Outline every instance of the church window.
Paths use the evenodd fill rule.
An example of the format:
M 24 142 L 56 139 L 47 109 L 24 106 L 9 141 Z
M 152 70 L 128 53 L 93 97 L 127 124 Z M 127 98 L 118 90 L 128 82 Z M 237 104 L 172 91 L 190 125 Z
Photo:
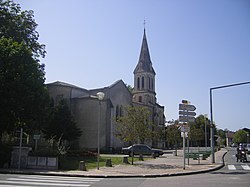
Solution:
M 152 90 L 154 90 L 154 86 L 153 79 L 151 79 L 151 86 Z
M 116 120 L 118 120 L 119 114 L 119 105 L 117 105 L 116 108 Z
M 142 89 L 144 89 L 144 77 L 142 77 Z
M 138 76 L 137 81 L 137 89 L 140 89 L 140 78 Z
M 151 88 L 150 78 L 150 76 L 148 79 L 148 86 L 150 90 Z
M 139 96 L 139 102 L 142 102 L 142 96 Z

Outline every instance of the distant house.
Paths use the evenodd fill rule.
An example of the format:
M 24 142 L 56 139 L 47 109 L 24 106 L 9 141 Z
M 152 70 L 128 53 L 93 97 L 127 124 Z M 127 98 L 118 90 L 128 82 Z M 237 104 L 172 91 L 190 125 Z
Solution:
M 149 52 L 145 30 L 144 30 L 143 39 L 138 63 L 134 71 L 134 87 L 132 93 L 127 87 L 125 83 L 121 80 L 119 80 L 113 84 L 107 87 L 89 90 L 59 81 L 47 84 L 50 95 L 55 104 L 62 99 L 66 99 L 70 107 L 73 116 L 77 123 L 78 127 L 80 127 L 83 133 L 79 140 L 78 145 L 80 148 L 97 149 L 97 134 L 99 107 L 101 116 L 100 125 L 100 148 L 104 150 L 114 149 L 118 149 L 125 145 L 125 143 L 115 137 L 115 118 L 118 116 L 123 114 L 123 107 L 127 106 L 138 105 L 148 107 L 152 115 L 151 119 L 157 127 L 163 129 L 165 124 L 164 107 L 157 103 L 155 88 L 155 76 L 156 74 L 153 68 Z M 158 147 L 164 147 L 164 140 L 159 139 L 150 142 L 151 146 Z M 105 95 L 104 99 L 101 101 L 93 97 L 99 92 L 103 92 Z

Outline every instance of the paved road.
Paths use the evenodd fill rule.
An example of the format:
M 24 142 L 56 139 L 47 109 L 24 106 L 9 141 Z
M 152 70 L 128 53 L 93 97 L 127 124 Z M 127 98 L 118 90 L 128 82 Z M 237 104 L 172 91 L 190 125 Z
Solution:
M 104 179 L 99 182 L 92 184 L 91 187 L 150 187 L 154 186 L 161 187 L 166 187 L 170 186 L 179 187 L 201 187 L 199 186 L 206 187 L 234 187 L 238 186 L 243 187 L 249 187 L 250 185 L 250 155 L 248 155 L 248 163 L 237 163 L 235 156 L 235 149 L 230 149 L 228 153 L 225 157 L 225 167 L 219 170 L 213 172 L 201 174 L 171 177 L 151 178 L 122 178 L 108 179 Z
M 148 178 L 97 178 L 75 177 L 44 176 L 40 175 L 22 175 L 6 174 L 0 175 L 0 187 L 3 186 L 76 186 L 107 187 L 150 187 L 155 186 L 160 187 L 171 186 L 180 187 L 178 186 L 193 187 L 214 187 L 234 187 L 238 186 L 243 187 L 250 187 L 250 162 L 245 163 L 236 162 L 235 153 L 235 149 L 230 149 L 228 153 L 225 157 L 225 167 L 219 170 L 213 172 L 201 174 L 180 176 Z M 250 157 L 248 154 L 248 160 L 250 161 Z
M 93 184 L 102 180 L 101 178 L 89 178 L 69 177 L 51 176 L 31 175 L 25 175 L 7 174 L 1 174 L 0 177 L 0 187 L 7 186 L 26 186 L 24 187 L 33 186 L 31 187 L 40 186 L 50 186 L 48 187 L 55 186 L 62 186 L 81 187 L 87 187 L 92 185 Z

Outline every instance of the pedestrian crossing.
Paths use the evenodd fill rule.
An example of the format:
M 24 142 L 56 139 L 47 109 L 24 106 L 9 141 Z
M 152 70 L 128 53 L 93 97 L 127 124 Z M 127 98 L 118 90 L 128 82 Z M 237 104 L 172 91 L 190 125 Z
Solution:
M 7 178 L 4 180 L 0 181 L 0 187 L 5 186 L 26 186 L 24 187 L 33 186 L 49 186 L 47 187 L 54 186 L 60 186 L 81 187 L 86 187 L 90 186 L 96 182 L 98 182 L 102 180 L 102 178 L 93 178 L 73 177 L 69 177 L 51 176 L 31 175 L 18 175 L 20 176 L 15 176 Z
M 236 165 L 228 164 L 230 165 L 227 165 L 228 170 L 249 170 L 250 172 L 250 166 L 246 164 Z

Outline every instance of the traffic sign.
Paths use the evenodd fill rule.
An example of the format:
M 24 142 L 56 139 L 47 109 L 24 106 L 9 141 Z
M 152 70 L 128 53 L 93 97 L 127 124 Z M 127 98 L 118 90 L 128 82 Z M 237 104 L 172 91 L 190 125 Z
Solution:
M 180 130 L 182 131 L 180 132 L 190 132 L 190 127 L 188 126 L 181 126 Z
M 179 121 L 182 122 L 195 122 L 195 117 L 187 116 L 179 116 Z
M 185 115 L 192 116 L 196 116 L 196 113 L 195 112 L 185 111 L 179 111 L 179 115 Z
M 181 132 L 181 137 L 186 138 L 188 137 L 188 132 Z
M 180 104 L 179 105 L 179 110 L 183 110 L 194 111 L 196 110 L 196 107 L 194 105 Z

